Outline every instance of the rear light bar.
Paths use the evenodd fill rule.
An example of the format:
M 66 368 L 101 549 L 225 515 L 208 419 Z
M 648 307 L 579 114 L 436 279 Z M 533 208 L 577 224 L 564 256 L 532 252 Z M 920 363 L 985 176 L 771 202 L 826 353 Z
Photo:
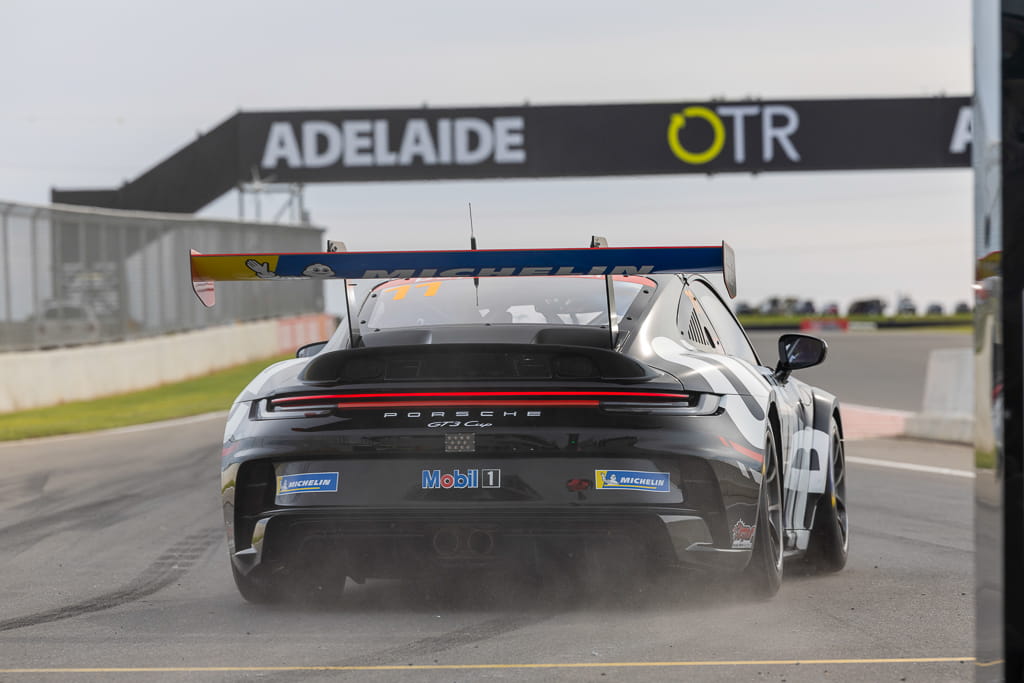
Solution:
M 589 407 L 617 413 L 678 415 L 712 414 L 718 409 L 719 397 L 711 394 L 629 391 L 490 391 L 451 392 L 432 392 L 362 393 L 303 395 L 270 399 L 267 406 L 269 411 L 261 411 L 263 417 L 324 417 L 338 410 L 402 408 L 478 407 L 484 406 L 507 407 Z
M 407 400 L 433 400 L 456 401 L 462 404 L 466 400 L 484 400 L 488 403 L 507 403 L 510 399 L 530 402 L 554 399 L 579 399 L 606 400 L 610 398 L 626 398 L 632 400 L 664 400 L 687 401 L 692 395 L 687 393 L 610 391 L 478 391 L 476 392 L 414 392 L 305 395 L 271 399 L 271 405 L 280 406 L 298 403 L 327 402 L 339 401 L 338 406 L 343 407 L 347 404 L 340 402 L 356 399 L 377 400 L 384 399 Z
M 714 394 L 688 394 L 683 400 L 671 401 L 601 401 L 601 408 L 607 412 L 658 415 L 712 415 L 718 411 L 721 397 Z

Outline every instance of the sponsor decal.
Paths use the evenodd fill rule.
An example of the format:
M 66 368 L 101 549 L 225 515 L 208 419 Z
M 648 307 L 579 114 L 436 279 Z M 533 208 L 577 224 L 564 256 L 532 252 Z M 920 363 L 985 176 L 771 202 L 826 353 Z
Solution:
M 591 481 L 587 479 L 573 478 L 568 480 L 566 485 L 569 492 L 581 492 L 587 490 L 591 487 Z
M 668 473 L 621 470 L 595 470 L 596 489 L 612 489 L 657 492 L 670 492 L 670 479 Z
M 766 163 L 773 162 L 777 149 L 781 151 L 790 162 L 799 163 L 801 157 L 791 138 L 799 130 L 800 119 L 795 107 L 779 104 L 728 104 L 710 108 L 703 106 L 687 106 L 680 112 L 671 114 L 667 131 L 667 142 L 672 153 L 681 161 L 690 165 L 701 165 L 714 160 L 726 149 L 731 149 L 734 163 L 741 164 L 747 162 L 746 122 L 748 118 L 754 123 L 760 123 L 761 140 L 760 161 Z M 683 145 L 681 133 L 692 120 L 694 127 L 710 128 L 711 143 L 705 143 L 697 150 Z M 723 119 L 729 119 L 728 126 Z
M 489 488 L 501 488 L 501 469 L 469 469 L 463 472 L 456 468 L 449 472 L 443 472 L 439 469 L 422 470 L 421 477 L 421 489 L 466 489 Z
M 623 265 L 606 266 L 602 265 L 578 268 L 574 266 L 514 266 L 498 268 L 469 266 L 445 269 L 429 268 L 370 269 L 362 271 L 356 279 L 398 279 L 472 277 L 550 276 L 591 276 L 618 275 L 631 276 L 646 275 L 656 272 L 658 266 L 653 264 Z
M 264 145 L 261 168 L 274 169 L 282 165 L 295 169 L 317 169 L 337 166 L 352 167 L 469 166 L 486 163 L 521 165 L 526 163 L 524 116 L 500 116 L 489 118 L 465 116 L 432 120 L 422 118 L 410 118 L 394 127 L 388 119 L 349 119 L 341 121 L 306 120 L 297 125 L 289 121 L 276 121 L 271 124 Z
M 380 279 L 530 276 L 555 275 L 604 276 L 608 275 L 641 276 L 653 273 L 698 272 L 718 272 L 724 264 L 722 247 L 695 246 L 691 247 L 633 247 L 596 249 L 578 248 L 543 250 L 468 250 L 413 252 L 375 252 L 371 253 L 339 252 L 311 254 L 249 254 L 191 255 L 193 280 L 259 280 L 287 278 L 361 278 Z M 436 296 L 443 284 L 425 283 L 408 283 L 409 289 L 404 282 L 386 293 L 386 297 L 405 299 Z
M 741 518 L 732 528 L 731 532 L 732 544 L 732 548 L 751 548 L 753 544 L 753 540 L 755 532 L 756 525 L 746 525 Z
M 308 473 L 277 476 L 277 495 L 284 495 L 311 492 L 337 492 L 339 484 L 339 472 L 327 472 L 325 473 Z

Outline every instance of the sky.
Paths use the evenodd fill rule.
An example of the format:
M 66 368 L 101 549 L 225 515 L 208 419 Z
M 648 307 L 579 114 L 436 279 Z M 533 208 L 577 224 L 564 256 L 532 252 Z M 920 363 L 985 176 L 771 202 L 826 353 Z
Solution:
M 0 103 L 0 200 L 48 203 L 50 187 L 115 187 L 135 177 L 238 110 L 645 102 L 759 98 L 772 99 L 968 95 L 972 92 L 970 3 L 964 0 L 838 3 L 786 0 L 771 3 L 518 1 L 340 2 L 57 0 L 4 0 L 0 5 Z M 559 179 L 413 182 L 307 186 L 305 200 L 313 221 L 353 250 L 462 248 L 468 244 L 467 203 L 472 202 L 476 235 L 482 248 L 585 246 L 593 233 L 606 236 L 612 246 L 714 244 L 724 239 L 736 248 L 739 300 L 755 303 L 774 294 L 845 304 L 854 298 L 910 296 L 920 307 L 970 300 L 973 234 L 972 179 L 969 169 L 948 170 L 738 174 Z M 238 198 L 231 193 L 204 210 L 205 215 L 235 218 Z M 266 197 L 263 217 L 275 214 L 284 199 Z M 336 309 L 340 300 L 329 291 L 328 305 Z

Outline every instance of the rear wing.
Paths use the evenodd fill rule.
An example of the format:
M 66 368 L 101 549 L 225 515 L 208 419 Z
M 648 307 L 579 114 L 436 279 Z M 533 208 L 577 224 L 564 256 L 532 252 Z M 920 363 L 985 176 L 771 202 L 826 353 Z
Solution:
M 193 290 L 204 305 L 211 307 L 215 302 L 214 281 L 236 281 L 302 279 L 374 279 L 472 277 L 478 282 L 481 277 L 548 276 L 603 276 L 605 281 L 610 349 L 615 349 L 618 333 L 613 279 L 617 275 L 633 275 L 722 272 L 729 296 L 736 296 L 734 256 L 731 247 L 724 242 L 720 246 L 608 248 L 606 239 L 594 236 L 590 248 L 531 250 L 481 250 L 394 252 L 345 252 L 343 244 L 328 242 L 328 251 L 323 253 L 201 254 L 193 250 L 190 259 Z M 355 303 L 350 289 L 346 287 L 346 316 L 353 347 L 361 335 L 352 313 Z
M 595 275 L 600 276 L 722 272 L 729 296 L 736 297 L 736 281 L 733 249 L 724 241 L 721 246 L 530 249 L 382 252 L 268 253 L 230 254 L 201 254 L 193 250 L 190 259 L 193 290 L 204 305 L 211 308 L 215 302 L 214 281 L 249 281 L 295 279 L 384 279 L 426 277 L 486 277 Z

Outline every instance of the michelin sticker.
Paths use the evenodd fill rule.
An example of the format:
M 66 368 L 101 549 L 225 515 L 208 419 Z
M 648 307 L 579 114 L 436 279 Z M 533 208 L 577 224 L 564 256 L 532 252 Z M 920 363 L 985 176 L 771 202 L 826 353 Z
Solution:
M 326 473 L 309 473 L 277 476 L 277 495 L 283 495 L 312 492 L 337 492 L 339 484 L 339 472 L 328 472 Z
M 596 489 L 611 489 L 656 492 L 670 492 L 670 481 L 668 473 L 619 470 L 595 470 Z

